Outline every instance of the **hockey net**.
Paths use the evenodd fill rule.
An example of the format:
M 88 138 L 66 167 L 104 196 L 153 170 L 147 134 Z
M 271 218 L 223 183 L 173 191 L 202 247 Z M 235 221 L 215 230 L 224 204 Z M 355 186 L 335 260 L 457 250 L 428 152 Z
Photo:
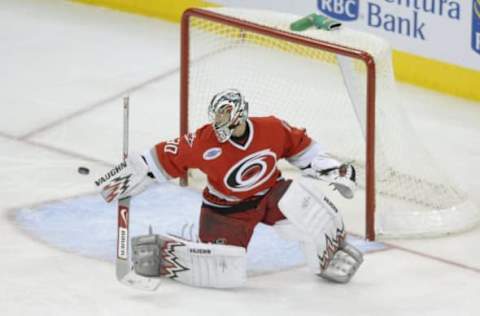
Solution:
M 207 107 L 212 96 L 219 91 L 229 88 L 239 89 L 250 104 L 250 116 L 276 115 L 293 125 L 306 128 L 310 136 L 327 147 L 332 154 L 342 161 L 353 161 L 358 173 L 358 183 L 365 198 L 366 234 L 371 241 L 375 236 L 400 237 L 436 236 L 467 230 L 476 224 L 480 217 L 479 211 L 437 166 L 416 138 L 403 110 L 399 107 L 391 62 L 391 49 L 385 41 L 375 36 L 343 27 L 339 30 L 325 31 L 313 28 L 299 33 L 289 31 L 289 24 L 300 17 L 293 15 L 273 12 L 226 8 L 208 10 L 196 9 L 185 11 L 182 24 L 181 113 L 181 134 L 205 124 Z

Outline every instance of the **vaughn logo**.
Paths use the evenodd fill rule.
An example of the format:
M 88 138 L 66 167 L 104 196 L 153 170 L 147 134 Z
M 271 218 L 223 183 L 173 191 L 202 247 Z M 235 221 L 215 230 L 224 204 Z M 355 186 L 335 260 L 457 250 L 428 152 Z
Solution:
M 335 19 L 343 21 L 349 21 L 356 20 L 359 15 L 359 0 L 317 0 L 318 9 L 325 14 Z
M 116 166 L 112 169 L 106 174 L 95 181 L 95 184 L 98 186 L 102 185 L 104 183 L 115 176 L 117 174 L 121 171 L 127 167 L 127 164 L 124 160 L 123 162 Z
M 218 157 L 222 154 L 222 152 L 221 148 L 217 147 L 216 147 L 206 150 L 203 154 L 203 159 L 206 160 L 212 160 Z
M 473 0 L 472 11 L 473 9 L 472 16 L 472 35 L 471 46 L 473 50 L 479 54 L 480 54 L 480 0 Z
M 323 199 L 337 214 L 338 212 L 338 210 L 334 204 L 326 197 L 324 197 Z
M 190 253 L 199 254 L 211 254 L 211 250 L 207 249 L 200 249 L 192 248 L 188 251 L 190 251 Z
M 112 169 L 106 174 L 95 181 L 95 184 L 100 187 L 107 182 L 110 181 L 107 185 L 102 188 L 101 194 L 106 201 L 110 202 L 120 195 L 124 193 L 129 187 L 130 179 L 132 174 L 124 176 L 119 176 L 115 178 L 114 177 L 127 167 L 127 163 L 124 161 Z

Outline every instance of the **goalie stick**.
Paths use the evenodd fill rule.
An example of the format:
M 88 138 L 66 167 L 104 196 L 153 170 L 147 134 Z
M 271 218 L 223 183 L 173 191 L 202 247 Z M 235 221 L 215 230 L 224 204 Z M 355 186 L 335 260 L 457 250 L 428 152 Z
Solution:
M 135 273 L 129 259 L 129 243 L 130 239 L 129 234 L 130 197 L 126 197 L 118 201 L 117 214 L 118 223 L 117 224 L 117 254 L 115 262 L 116 276 L 118 281 L 125 285 L 140 289 L 153 291 L 157 289 L 161 282 L 159 278 L 150 278 L 141 276 Z M 129 116 L 129 96 L 123 98 L 123 160 L 126 160 L 128 156 Z

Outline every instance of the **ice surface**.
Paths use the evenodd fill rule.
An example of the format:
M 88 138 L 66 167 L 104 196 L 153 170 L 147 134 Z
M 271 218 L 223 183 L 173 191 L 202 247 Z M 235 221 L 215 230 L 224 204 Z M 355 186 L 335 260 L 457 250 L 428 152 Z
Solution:
M 17 211 L 16 219 L 21 226 L 37 238 L 69 252 L 77 252 L 82 255 L 94 257 L 113 262 L 115 258 L 117 220 L 116 203 L 107 204 L 99 195 L 89 195 L 47 204 L 34 208 L 24 208 Z M 130 231 L 131 236 L 147 234 L 149 225 L 151 225 L 155 233 L 169 233 L 190 238 L 192 234 L 198 236 L 198 221 L 201 198 L 200 193 L 192 189 L 180 187 L 174 184 L 168 183 L 161 185 L 154 186 L 131 200 L 130 220 L 131 224 Z M 247 266 L 249 274 L 256 274 L 281 270 L 299 266 L 305 263 L 304 257 L 298 242 L 281 239 L 270 225 L 259 224 L 256 228 L 247 252 Z M 372 249 L 372 243 L 367 243 L 358 238 L 351 237 L 355 245 L 362 249 Z M 382 246 L 378 243 L 373 243 L 375 249 Z
M 47 204 L 34 208 L 25 208 L 18 210 L 16 217 L 19 224 L 38 239 L 58 247 L 69 252 L 77 252 L 82 255 L 94 257 L 113 262 L 116 254 L 116 203 L 106 204 L 99 195 L 89 195 Z M 131 200 L 130 229 L 131 236 L 146 234 L 150 224 L 156 233 L 170 233 L 190 238 L 192 231 L 194 236 L 198 236 L 198 221 L 201 198 L 200 192 L 168 183 L 153 187 Z M 298 242 L 281 239 L 276 233 L 271 226 L 259 224 L 256 228 L 247 252 L 247 265 L 249 274 L 256 274 L 287 269 L 305 264 L 304 257 Z M 366 243 L 357 241 L 357 246 L 366 247 Z M 193 230 L 189 227 L 193 225 Z
M 114 248 L 116 211 L 94 195 L 66 198 L 91 192 L 94 177 L 104 172 L 108 166 L 81 157 L 89 157 L 113 164 L 121 157 L 121 98 L 111 98 L 153 78 L 159 78 L 157 84 L 135 90 L 132 96 L 132 120 L 142 121 L 131 126 L 144 134 L 152 132 L 151 137 L 133 138 L 132 149 L 143 148 L 157 139 L 168 139 L 177 134 L 178 74 L 178 25 L 156 20 L 59 0 L 2 0 L 0 4 L 0 47 L 3 68 L 0 77 L 0 93 L 3 111 L 0 117 L 0 233 L 0 315 L 116 315 L 169 315 L 238 315 L 315 316 L 324 315 L 477 315 L 480 308 L 478 297 L 480 290 L 480 229 L 459 235 L 427 240 L 392 241 L 393 246 L 384 251 L 368 253 L 360 270 L 351 283 L 342 286 L 332 285 L 312 276 L 305 266 L 282 270 L 301 261 L 296 243 L 290 248 L 265 226 L 258 227 L 250 248 L 249 271 L 252 275 L 263 269 L 278 269 L 274 272 L 249 278 L 245 288 L 229 291 L 220 291 L 192 288 L 168 281 L 155 293 L 147 294 L 125 288 L 115 280 L 112 260 Z M 444 168 L 464 186 L 474 201 L 480 206 L 480 128 L 480 108 L 478 103 L 447 96 L 404 85 L 401 92 L 408 113 L 419 133 L 419 137 Z M 168 189 L 158 187 L 133 201 L 132 218 L 133 234 L 146 232 L 151 222 L 156 230 L 181 229 L 184 222 L 196 222 L 200 200 L 197 191 L 186 191 L 166 198 L 171 206 L 157 200 Z M 363 214 L 345 213 L 347 227 L 359 227 L 355 232 L 362 232 Z M 77 175 L 78 165 L 89 166 L 90 176 Z M 61 119 L 83 109 L 89 110 L 66 120 Z M 262 256 L 257 255 L 266 248 L 271 251 Z

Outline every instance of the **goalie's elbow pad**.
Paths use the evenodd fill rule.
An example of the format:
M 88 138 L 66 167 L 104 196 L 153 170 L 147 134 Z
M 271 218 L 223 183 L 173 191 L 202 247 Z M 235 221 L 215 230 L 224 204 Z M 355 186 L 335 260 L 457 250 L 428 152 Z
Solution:
M 106 202 L 110 202 L 127 197 L 136 195 L 144 191 L 149 185 L 153 183 L 153 179 L 149 175 L 149 170 L 147 165 L 142 156 L 136 154 L 132 154 L 124 161 L 117 165 L 106 173 L 106 174 L 95 181 L 95 184 L 100 191 L 100 193 Z

